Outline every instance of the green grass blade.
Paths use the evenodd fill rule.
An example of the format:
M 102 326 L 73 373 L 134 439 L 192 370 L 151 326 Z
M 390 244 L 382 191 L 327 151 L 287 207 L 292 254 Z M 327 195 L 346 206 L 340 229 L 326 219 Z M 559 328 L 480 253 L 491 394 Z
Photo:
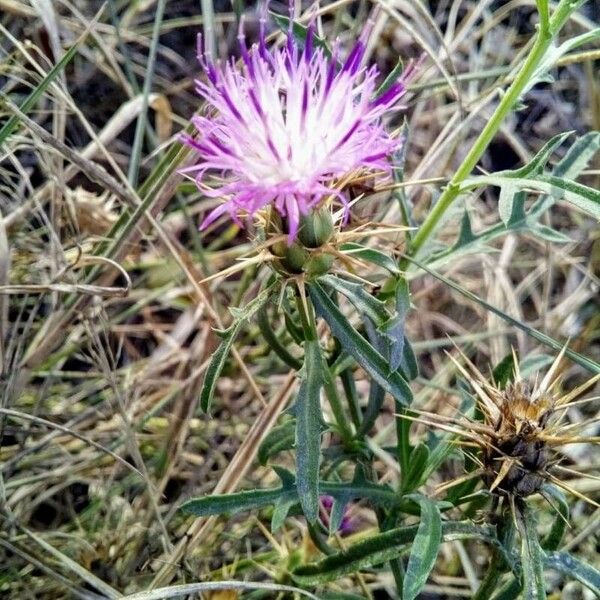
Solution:
M 154 21 L 153 33 L 143 87 L 143 98 L 142 107 L 138 116 L 129 166 L 128 175 L 128 180 L 133 187 L 137 186 L 138 175 L 141 158 L 143 140 L 146 128 L 149 97 L 153 79 L 156 60 L 157 49 L 160 35 L 160 30 L 166 2 L 166 0 L 158 0 Z
M 21 113 L 25 113 L 29 112 L 47 89 L 74 57 L 79 47 L 89 32 L 89 27 L 63 56 L 59 62 L 52 68 L 40 83 L 28 96 L 19 107 Z M 17 115 L 12 115 L 0 129 L 0 147 L 14 130 L 20 122 L 20 117 Z

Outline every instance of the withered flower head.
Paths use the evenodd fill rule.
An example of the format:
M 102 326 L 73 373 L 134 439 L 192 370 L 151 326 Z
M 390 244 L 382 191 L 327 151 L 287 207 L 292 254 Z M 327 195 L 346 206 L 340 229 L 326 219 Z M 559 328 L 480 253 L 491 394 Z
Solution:
M 533 386 L 523 380 L 516 365 L 514 379 L 502 388 L 489 380 L 463 355 L 466 367 L 450 357 L 474 390 L 477 405 L 482 417 L 481 421 L 421 413 L 418 420 L 458 435 L 457 441 L 479 448 L 480 452 L 474 459 L 480 467 L 466 476 L 440 486 L 439 491 L 471 478 L 481 477 L 490 491 L 497 495 L 512 498 L 524 498 L 541 491 L 545 483 L 550 482 L 595 505 L 600 506 L 564 482 L 564 475 L 580 474 L 574 470 L 563 466 L 559 447 L 574 443 L 600 443 L 600 438 L 581 435 L 581 424 L 565 422 L 567 411 L 571 402 L 594 385 L 600 378 L 599 374 L 567 393 L 560 392 L 561 377 L 557 372 L 565 352 L 564 348 L 543 378 L 536 377 Z M 577 403 L 594 400 L 589 397 Z

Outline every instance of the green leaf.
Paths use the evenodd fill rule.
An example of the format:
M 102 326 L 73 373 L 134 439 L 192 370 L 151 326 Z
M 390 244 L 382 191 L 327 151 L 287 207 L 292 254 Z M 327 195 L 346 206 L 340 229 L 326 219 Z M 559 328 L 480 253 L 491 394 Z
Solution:
M 386 307 L 384 302 L 380 301 L 365 290 L 363 286 L 332 275 L 325 275 L 320 278 L 319 281 L 334 289 L 346 297 L 355 307 L 360 314 L 369 317 L 375 324 L 378 329 L 388 322 L 392 318 Z
M 551 552 L 546 555 L 545 560 L 545 567 L 555 570 L 571 578 L 576 580 L 600 597 L 600 571 L 596 568 L 580 561 L 567 552 Z
M 576 206 L 594 218 L 600 219 L 600 191 L 594 189 L 574 181 L 546 174 L 540 174 L 527 177 L 520 177 L 514 172 L 502 172 L 493 175 L 473 177 L 464 181 L 462 185 L 463 191 L 487 185 L 501 187 L 510 186 L 510 188 L 527 189 L 533 189 L 553 197 L 556 200 L 564 200 Z
M 521 540 L 521 554 L 522 574 L 523 596 L 524 600 L 546 600 L 545 583 L 543 570 L 544 568 L 544 555 L 538 540 L 534 515 L 532 510 L 526 505 L 519 512 L 517 516 L 517 522 L 519 529 Z
M 292 474 L 280 467 L 274 467 L 282 482 L 280 487 L 264 490 L 256 489 L 237 492 L 230 494 L 217 494 L 191 499 L 182 504 L 180 508 L 185 512 L 201 517 L 227 513 L 234 514 L 239 512 L 259 510 L 268 506 L 275 506 L 275 511 L 280 513 L 278 518 L 285 518 L 290 507 L 299 502 L 299 497 L 296 482 Z M 390 509 L 400 504 L 401 499 L 393 489 L 385 485 L 371 483 L 356 477 L 352 482 L 348 481 L 342 482 L 320 481 L 319 486 L 321 493 L 332 497 L 342 505 L 357 499 L 367 500 L 376 507 Z
M 541 166 L 545 165 L 551 153 L 569 134 L 565 133 L 555 137 L 537 154 L 534 160 L 520 170 L 499 172 L 493 175 L 502 177 L 500 197 L 500 211 L 502 222 L 491 226 L 475 235 L 472 229 L 468 211 L 463 212 L 461 227 L 457 240 L 453 246 L 435 254 L 428 260 L 428 264 L 438 266 L 444 264 L 454 257 L 476 251 L 481 252 L 488 248 L 486 244 L 510 231 L 525 231 L 546 240 L 557 243 L 564 243 L 570 241 L 568 237 L 540 223 L 539 218 L 555 203 L 555 197 L 541 197 L 529 211 L 525 211 L 526 194 L 522 185 L 514 185 L 507 177 L 517 178 L 527 177 L 528 173 L 539 172 Z M 594 156 L 600 149 L 600 132 L 589 132 L 576 140 L 553 169 L 552 176 L 573 181 L 587 167 Z M 564 194 L 560 191 L 560 198 Z
M 349 242 L 341 245 L 339 249 L 343 253 L 354 257 L 354 256 L 362 260 L 376 265 L 396 275 L 400 274 L 398 266 L 395 260 L 387 254 L 375 249 L 366 247 L 356 243 Z
M 549 532 L 541 543 L 542 548 L 546 551 L 554 551 L 560 546 L 566 530 L 568 526 L 569 514 L 569 504 L 563 492 L 554 485 L 545 485 L 541 491 L 542 496 L 548 501 L 557 514 L 553 524 Z
M 318 283 L 314 282 L 308 285 L 310 296 L 317 312 L 328 324 L 333 334 L 340 342 L 345 351 L 355 359 L 361 367 L 365 369 L 374 380 L 393 396 L 400 405 L 407 406 L 412 400 L 412 393 L 407 383 L 398 371 L 390 372 L 388 363 L 380 353 L 376 350 L 356 331 Z
M 307 520 L 312 523 L 317 522 L 319 506 L 319 478 L 321 425 L 322 416 L 320 404 L 320 393 L 323 383 L 323 359 L 318 340 L 307 340 L 304 345 L 305 354 L 304 363 L 301 372 L 301 381 L 300 386 L 294 407 L 294 413 L 296 417 L 296 458 L 297 478 L 296 485 L 302 508 Z
M 525 178 L 534 175 L 541 174 L 553 152 L 574 132 L 568 131 L 556 135 L 547 142 L 527 165 L 513 171 L 504 171 L 504 173 L 513 173 L 516 177 Z
M 362 437 L 366 435 L 373 426 L 380 412 L 385 400 L 385 390 L 378 384 L 372 380 L 369 391 L 367 406 L 364 411 L 362 421 L 357 436 Z
M 290 510 L 298 501 L 297 494 L 293 497 L 295 498 L 279 497 L 275 503 L 271 521 L 271 532 L 275 532 L 279 530 L 287 517 Z
M 507 383 L 514 379 L 515 369 L 514 355 L 513 352 L 509 352 L 495 367 L 492 374 L 492 378 L 497 388 L 502 389 L 506 388 Z
M 461 224 L 457 241 L 455 245 L 458 247 L 467 245 L 477 240 L 477 236 L 473 233 L 471 221 L 470 216 L 468 210 L 465 209 L 461 220 Z
M 587 168 L 592 159 L 600 149 L 600 132 L 589 132 L 576 140 L 562 159 L 558 162 L 553 171 L 553 175 L 570 179 L 574 179 L 579 176 L 582 171 Z
M 225 365 L 226 360 L 235 339 L 245 324 L 267 301 L 271 292 L 274 283 L 262 292 L 242 309 L 236 309 L 235 314 L 237 315 L 233 324 L 222 333 L 222 341 L 212 357 L 204 378 L 203 384 L 200 397 L 200 403 L 201 409 L 205 412 L 209 411 L 216 387 L 216 383 Z
M 298 500 L 297 493 L 294 487 L 283 486 L 278 488 L 267 490 L 254 489 L 228 494 L 215 494 L 189 500 L 182 504 L 180 509 L 185 512 L 200 517 L 224 514 L 234 514 L 240 512 L 257 510 L 274 504 L 282 500 Z
M 437 505 L 429 499 L 420 495 L 410 495 L 421 507 L 420 523 L 412 546 L 403 582 L 403 600 L 415 600 L 423 588 L 435 563 L 438 553 L 442 535 L 441 517 Z
M 426 466 L 430 456 L 430 451 L 426 444 L 419 442 L 412 450 L 410 454 L 409 468 L 403 476 L 402 483 L 404 492 L 409 492 L 415 489 L 420 485 L 422 475 L 426 468 Z
M 558 243 L 562 244 L 574 241 L 568 236 L 562 233 L 547 226 L 542 225 L 539 223 L 534 224 L 530 224 L 529 231 L 534 234 L 539 238 L 553 243 Z
M 342 294 L 352 303 L 360 314 L 368 319 L 368 336 L 375 349 L 388 361 L 389 372 L 395 371 L 404 363 L 414 379 L 417 370 L 416 361 L 411 347 L 405 343 L 404 326 L 405 316 L 411 303 L 408 298 L 406 308 L 403 298 L 397 302 L 398 307 L 397 314 L 393 316 L 387 310 L 385 303 L 368 293 L 361 285 L 349 282 L 339 277 L 326 275 L 319 280 Z M 406 284 L 404 280 L 398 279 L 396 286 L 403 289 Z M 401 375 L 406 376 L 406 370 Z
M 299 43 L 302 47 L 306 43 L 308 28 L 301 24 L 294 21 L 292 24 L 292 32 L 293 36 Z M 287 34 L 289 32 L 290 20 L 288 17 L 269 11 L 277 24 L 283 32 Z M 328 57 L 332 56 L 331 51 L 326 41 L 313 33 L 313 43 L 315 47 L 322 48 L 325 55 Z
M 389 530 L 376 535 L 350 546 L 346 550 L 329 556 L 319 562 L 301 566 L 292 572 L 292 579 L 303 585 L 316 585 L 329 582 L 359 570 L 373 567 L 385 563 L 402 555 L 406 550 L 405 546 L 412 544 L 418 532 L 418 525 Z M 492 528 L 473 525 L 469 522 L 443 522 L 442 527 L 442 534 L 445 541 L 464 539 L 479 539 L 491 544 L 505 555 L 505 550 L 498 541 Z M 507 563 L 512 563 L 510 557 L 506 556 Z
M 259 448 L 257 455 L 260 464 L 266 465 L 270 457 L 274 456 L 283 451 L 294 448 L 295 438 L 295 421 L 291 418 L 284 423 L 274 428 L 266 435 Z

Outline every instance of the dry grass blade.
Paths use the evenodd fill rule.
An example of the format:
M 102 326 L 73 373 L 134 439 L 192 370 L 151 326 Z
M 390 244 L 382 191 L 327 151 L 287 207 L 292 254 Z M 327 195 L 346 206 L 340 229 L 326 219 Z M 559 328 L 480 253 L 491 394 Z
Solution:
M 302 589 L 285 586 L 295 565 L 321 562 L 324 552 L 354 552 L 379 528 L 412 526 L 418 517 L 407 497 L 389 513 L 390 490 L 421 494 L 445 507 L 443 528 L 456 519 L 485 529 L 497 508 L 528 502 L 540 512 L 540 531 L 564 518 L 562 500 L 545 490 L 561 486 L 572 511 L 560 548 L 591 564 L 596 560 L 594 511 L 600 491 L 598 397 L 598 367 L 598 225 L 558 201 L 539 222 L 563 241 L 545 239 L 523 229 L 507 231 L 499 218 L 496 188 L 462 195 L 409 269 L 400 262 L 472 145 L 531 52 L 536 2 L 368 0 L 294 4 L 295 30 L 305 48 L 303 24 L 315 23 L 314 50 L 337 39 L 341 65 L 367 21 L 373 23 L 362 66 L 377 65 L 383 81 L 403 64 L 419 64 L 414 79 L 408 81 L 407 107 L 384 114 L 381 123 L 394 139 L 403 138 L 393 171 L 354 168 L 332 182 L 347 195 L 348 211 L 335 194 L 328 198 L 336 232 L 315 253 L 329 253 L 334 261 L 329 274 L 347 283 L 335 298 L 342 316 L 389 361 L 388 336 L 409 339 L 421 374 L 409 382 L 414 399 L 407 414 L 397 415 L 393 400 L 371 385 L 367 367 L 346 356 L 344 343 L 333 338 L 323 316 L 317 315 L 318 345 L 335 375 L 335 389 L 319 398 L 324 425 L 319 479 L 341 494 L 360 488 L 373 496 L 347 501 L 342 530 L 315 541 L 293 505 L 279 529 L 269 529 L 270 508 L 194 520 L 179 507 L 193 496 L 208 504 L 269 499 L 277 487 L 291 485 L 296 465 L 294 395 L 302 357 L 303 336 L 295 303 L 296 279 L 273 268 L 274 245 L 288 236 L 265 235 L 266 213 L 240 229 L 223 216 L 200 233 L 197 224 L 222 201 L 210 186 L 229 181 L 227 169 L 199 186 L 180 172 L 203 157 L 170 136 L 181 128 L 195 136 L 190 117 L 213 118 L 194 90 L 207 76 L 197 62 L 196 35 L 203 31 L 215 60 L 244 68 L 237 37 L 245 31 L 250 54 L 264 17 L 260 6 L 200 2 L 63 0 L 0 0 L 0 504 L 0 596 L 20 600 L 201 598 L 209 600 L 357 595 L 384 599 L 398 596 L 388 565 Z M 594 68 L 600 52 L 589 43 L 558 58 L 555 83 L 540 82 L 521 98 L 524 109 L 511 111 L 477 165 L 486 174 L 519 167 L 531 160 L 548 140 L 565 130 L 597 131 L 600 119 Z M 422 594 L 450 599 L 477 597 L 477 585 L 487 577 L 481 543 L 444 543 Z M 556 402 L 536 425 L 538 447 L 522 454 L 499 436 L 511 428 L 498 421 L 516 413 L 501 402 L 512 354 L 515 378 L 529 381 L 539 368 L 538 404 L 552 394 Z M 222 366 L 209 416 L 200 412 L 199 394 L 221 336 L 267 284 L 281 277 L 260 318 L 245 319 Z M 570 166 L 585 185 L 598 189 L 599 175 L 591 133 L 585 150 Z M 587 1 L 561 34 L 560 43 L 597 27 L 598 9 Z M 285 6 L 272 4 L 265 20 L 268 47 L 285 45 Z M 525 473 L 534 462 L 547 470 L 542 489 L 520 499 L 511 492 L 525 478 L 530 492 L 540 483 Z M 552 595 L 580 593 L 562 577 L 547 578 Z M 358 314 L 367 307 L 376 320 L 397 312 L 389 322 L 373 326 Z M 568 150 L 565 142 L 544 167 L 550 173 Z M 515 431 L 530 413 L 521 403 Z M 457 241 L 481 234 L 486 236 L 461 248 Z M 522 203 L 527 210 L 540 198 L 529 195 Z M 248 117 L 254 108 L 246 102 L 240 112 Z M 410 298 L 396 284 L 405 278 Z
M 2 214 L 0 211 L 0 289 L 8 285 L 9 281 L 10 263 L 10 250 L 8 240 L 6 233 L 6 228 L 2 218 Z M 9 308 L 8 301 L 0 296 L 0 375 L 4 369 L 4 348 L 8 324 L 8 310 Z
M 83 157 L 64 143 L 57 139 L 25 114 L 15 105 L 7 99 L 5 99 L 8 107 L 32 132 L 37 137 L 49 147 L 54 149 L 58 152 L 65 158 L 79 167 L 84 174 L 92 181 L 99 184 L 105 189 L 124 202 L 127 206 L 137 206 L 139 202 L 135 195 L 125 188 L 115 179 L 100 165 Z
M 4 408 L 0 408 L 0 414 L 15 418 L 33 422 L 43 425 L 47 427 L 61 431 L 80 440 L 104 453 L 109 455 L 125 467 L 143 478 L 143 474 L 127 461 L 109 449 L 96 442 L 88 437 L 77 432 L 72 429 L 36 416 L 10 409 Z M 2 468 L 0 465 L 0 472 Z
M 19 529 L 45 552 L 55 558 L 59 564 L 79 577 L 85 582 L 104 594 L 107 598 L 112 599 L 122 598 L 122 594 L 66 555 L 58 550 L 48 543 L 39 535 L 18 524 Z
M 278 584 L 230 581 L 220 581 L 216 582 L 211 582 L 195 583 L 166 587 L 146 592 L 142 592 L 130 595 L 124 596 L 122 600 L 160 600 L 175 597 L 179 597 L 185 594 L 192 594 L 212 591 L 229 590 L 238 590 L 242 591 L 251 590 L 262 590 L 283 593 L 285 592 L 297 594 L 315 600 L 319 600 L 319 598 L 311 593 L 296 587 Z

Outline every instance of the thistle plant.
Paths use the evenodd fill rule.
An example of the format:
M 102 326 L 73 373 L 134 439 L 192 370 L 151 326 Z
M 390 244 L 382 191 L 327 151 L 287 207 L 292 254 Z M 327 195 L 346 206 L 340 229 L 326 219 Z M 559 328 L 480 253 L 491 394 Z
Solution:
M 289 18 L 285 41 L 281 47 L 268 47 L 265 12 L 261 15 L 259 41 L 249 49 L 240 25 L 240 60 L 219 65 L 198 46 L 205 78 L 196 83 L 205 104 L 200 115 L 193 118 L 195 133 L 182 137 L 199 158 L 182 172 L 192 178 L 205 197 L 218 201 L 201 223 L 203 231 L 226 216 L 241 226 L 244 220 L 253 229 L 254 256 L 214 277 L 225 276 L 250 265 L 271 270 L 253 301 L 232 311 L 234 317 L 208 367 L 201 397 L 203 409 L 209 412 L 219 376 L 235 338 L 255 316 L 264 341 L 281 362 L 297 371 L 298 387 L 284 422 L 267 435 L 259 452 L 263 464 L 271 463 L 281 482 L 280 487 L 201 497 L 187 501 L 181 509 L 196 516 L 271 508 L 271 531 L 277 532 L 289 516 L 302 514 L 312 545 L 326 557 L 315 562 L 313 552 L 289 562 L 289 575 L 294 583 L 311 588 L 339 579 L 349 573 L 386 564 L 393 575 L 399 597 L 410 600 L 419 596 L 435 563 L 440 543 L 450 540 L 484 540 L 490 547 L 490 569 L 474 596 L 491 598 L 502 577 L 508 581 L 494 598 L 514 598 L 521 589 L 527 598 L 545 598 L 543 569 L 552 568 L 572 576 L 597 593 L 600 589 L 600 572 L 557 550 L 568 517 L 567 502 L 560 489 L 597 507 L 597 503 L 571 487 L 564 476 L 576 472 L 562 465 L 557 446 L 572 443 L 595 443 L 597 438 L 574 434 L 572 425 L 564 422 L 570 402 L 597 382 L 597 375 L 573 389 L 559 393 L 560 378 L 555 376 L 566 355 L 593 373 L 599 365 L 564 346 L 544 378 L 530 389 L 521 377 L 518 357 L 513 352 L 498 366 L 502 379 L 486 378 L 466 356 L 451 357 L 457 373 L 471 385 L 476 401 L 456 382 L 467 402 L 467 416 L 446 416 L 411 407 L 418 365 L 404 326 L 411 306 L 409 283 L 421 271 L 446 280 L 431 268 L 480 247 L 480 241 L 523 229 L 546 240 L 557 236 L 539 221 L 553 203 L 553 193 L 598 216 L 598 192 L 571 180 L 597 134 L 574 146 L 552 174 L 546 172 L 548 160 L 567 135 L 553 138 L 530 163 L 516 171 L 473 176 L 471 169 L 514 104 L 550 67 L 548 50 L 576 4 L 563 2 L 552 11 L 543 1 L 538 2 L 540 22 L 533 49 L 478 140 L 422 225 L 415 227 L 409 207 L 400 196 L 401 221 L 394 225 L 366 221 L 352 214 L 365 200 L 352 184 L 372 178 L 376 188 L 400 180 L 406 136 L 389 125 L 417 70 L 410 66 L 381 82 L 377 68 L 364 64 L 372 19 L 344 59 L 338 41 L 330 51 L 326 41 L 316 37 L 314 18 L 305 29 Z M 474 235 L 466 211 L 457 242 L 450 247 L 423 252 L 454 200 L 471 189 L 488 185 L 499 187 L 500 225 Z M 396 443 L 385 451 L 401 473 L 395 486 L 381 483 L 369 434 L 388 396 L 394 400 Z M 379 532 L 341 549 L 331 546 L 349 504 L 364 501 L 374 510 Z M 541 495 L 558 515 L 549 540 L 539 538 L 530 502 Z M 429 479 L 459 448 L 463 455 L 465 473 L 432 489 Z M 430 428 L 434 437 L 427 443 L 412 440 L 415 426 Z M 526 209 L 525 188 L 535 188 L 543 195 Z M 476 511 L 484 511 L 483 524 L 471 520 Z M 560 345 L 552 339 L 541 339 L 558 352 Z M 364 389 L 364 374 L 370 382 L 366 396 L 357 390 Z M 281 461 L 290 450 L 294 465 Z M 398 236 L 404 230 L 405 244 L 398 246 Z M 368 278 L 356 275 L 368 268 Z
M 584 599 L 600 596 L 597 544 L 600 479 L 598 235 L 600 137 L 597 80 L 600 32 L 594 3 L 577 0 L 410 2 L 290 2 L 288 13 L 280 5 L 200 2 L 202 13 L 191 18 L 179 2 L 107 2 L 92 19 L 93 0 L 61 3 L 0 1 L 0 312 L 0 597 L 155 599 L 156 598 L 361 600 L 471 597 L 477 600 L 540 600 L 577 585 Z M 122 105 L 104 101 L 116 88 Z

